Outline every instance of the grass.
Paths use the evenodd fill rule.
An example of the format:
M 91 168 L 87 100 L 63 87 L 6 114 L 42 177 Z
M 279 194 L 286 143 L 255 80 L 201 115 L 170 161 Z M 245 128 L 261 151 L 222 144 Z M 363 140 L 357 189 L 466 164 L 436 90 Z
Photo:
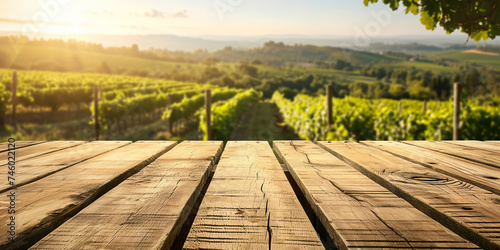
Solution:
M 500 56 L 480 54 L 476 53 L 464 53 L 463 50 L 447 50 L 445 51 L 435 52 L 426 54 L 431 58 L 442 58 L 453 59 L 462 62 L 476 63 L 481 64 L 492 67 L 491 69 L 500 70 Z

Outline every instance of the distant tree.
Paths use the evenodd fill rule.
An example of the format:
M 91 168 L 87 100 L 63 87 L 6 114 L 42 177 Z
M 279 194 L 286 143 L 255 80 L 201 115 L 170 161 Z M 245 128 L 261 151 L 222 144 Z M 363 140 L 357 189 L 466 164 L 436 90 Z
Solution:
M 469 95 L 477 95 L 477 91 L 480 86 L 482 85 L 481 76 L 480 72 L 475 68 L 472 68 L 472 69 L 468 71 L 466 76 L 465 83 L 466 88 Z
M 349 91 L 351 96 L 357 97 L 364 98 L 368 97 L 369 84 L 365 82 L 354 82 L 349 85 Z
M 500 34 L 500 14 L 498 10 L 500 1 L 496 0 L 470 0 L 466 1 L 462 0 L 382 0 L 383 3 L 389 5 L 392 10 L 397 10 L 402 2 L 407 14 L 410 13 L 416 15 L 420 14 L 420 21 L 428 30 L 433 30 L 439 25 L 449 34 L 457 30 L 467 34 L 476 41 L 493 39 Z M 372 3 L 377 3 L 379 0 L 364 0 L 365 7 Z
M 137 44 L 133 44 L 131 47 L 132 51 L 135 52 L 139 52 L 139 48 Z
M 372 98 L 378 99 L 381 98 L 388 98 L 389 96 L 389 91 L 388 93 L 389 87 L 388 85 L 378 81 L 377 81 L 370 84 L 369 89 L 369 97 Z
M 400 84 L 391 84 L 389 88 L 389 94 L 391 97 L 392 98 L 397 99 L 401 99 L 407 97 L 408 94 L 407 93 L 404 85 Z
M 424 85 L 423 81 L 416 81 L 409 89 L 409 93 L 411 98 L 423 100 L 428 99 L 435 97 L 435 93 L 428 87 L 424 86 Z
M 445 77 L 444 78 L 440 76 L 434 76 L 431 81 L 430 87 L 432 91 L 436 93 L 437 98 L 442 99 L 447 99 L 449 97 L 451 90 L 451 86 L 449 78 Z
M 207 66 L 209 67 L 206 67 L 202 74 L 200 81 L 208 81 L 208 80 L 220 77 L 223 75 L 224 75 L 224 73 L 218 70 L 218 68 L 211 66 Z
M 257 77 L 258 75 L 258 69 L 256 67 L 249 65 L 246 63 L 241 63 L 239 66 L 239 70 L 244 74 L 248 75 L 252 77 Z

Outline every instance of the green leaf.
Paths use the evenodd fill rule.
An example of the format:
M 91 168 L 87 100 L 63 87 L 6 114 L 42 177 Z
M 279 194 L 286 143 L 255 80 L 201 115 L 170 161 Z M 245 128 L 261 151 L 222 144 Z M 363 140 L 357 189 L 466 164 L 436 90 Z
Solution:
M 417 15 L 419 12 L 419 6 L 415 4 L 411 4 L 406 10 L 406 13 L 404 14 L 408 14 L 410 12 L 415 15 Z
M 436 26 L 436 23 L 434 19 L 428 13 L 428 12 L 423 10 L 421 13 L 421 20 L 420 18 L 421 23 L 425 26 L 427 30 L 434 30 Z
M 486 41 L 488 38 L 488 32 L 486 31 L 479 31 L 481 32 L 477 32 L 471 35 L 471 38 L 476 41 L 480 41 L 481 39 L 481 38 Z

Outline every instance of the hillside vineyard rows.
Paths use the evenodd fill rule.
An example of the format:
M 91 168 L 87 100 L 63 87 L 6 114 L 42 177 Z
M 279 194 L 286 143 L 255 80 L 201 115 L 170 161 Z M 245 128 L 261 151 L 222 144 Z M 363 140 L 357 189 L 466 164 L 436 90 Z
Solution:
M 53 112 L 66 109 L 71 110 L 87 109 L 88 126 L 92 125 L 96 111 L 91 103 L 94 99 L 93 87 L 97 85 L 100 91 L 97 117 L 103 131 L 125 131 L 137 124 L 143 125 L 163 119 L 169 126 L 171 134 L 173 124 L 198 123 L 190 130 L 198 130 L 199 139 L 207 139 L 205 104 L 204 90 L 211 89 L 211 115 L 213 139 L 228 140 L 240 117 L 262 98 L 263 93 L 252 89 L 247 90 L 194 83 L 129 76 L 108 75 L 84 73 L 62 73 L 27 71 L 19 71 L 17 90 L 17 102 L 23 111 L 49 110 Z M 373 100 L 351 97 L 333 98 L 333 112 L 334 122 L 329 129 L 326 123 L 326 100 L 324 96 L 313 96 L 298 94 L 292 101 L 277 90 L 272 97 L 272 101 L 276 103 L 284 119 L 281 124 L 292 128 L 301 138 L 314 141 L 325 140 L 443 140 L 452 138 L 453 123 L 452 119 L 453 105 L 451 101 L 429 101 L 424 113 L 422 101 L 378 99 Z M 463 103 L 460 126 L 463 139 L 500 139 L 500 107 L 475 104 L 472 100 Z M 11 70 L 0 70 L 1 83 L 0 88 L 1 99 L 0 108 L 4 117 L 11 102 Z

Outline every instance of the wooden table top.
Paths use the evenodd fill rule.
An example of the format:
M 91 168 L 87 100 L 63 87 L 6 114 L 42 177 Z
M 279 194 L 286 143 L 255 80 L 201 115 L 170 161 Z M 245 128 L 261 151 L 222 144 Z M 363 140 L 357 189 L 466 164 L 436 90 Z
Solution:
M 225 144 L 219 141 L 141 141 L 137 142 L 121 141 L 19 141 L 0 143 L 1 160 L 0 183 L 0 249 L 7 249 L 287 249 L 372 249 L 377 248 L 500 249 L 500 141 L 414 141 L 392 142 L 381 141 L 341 142 L 276 141 L 272 144 L 254 141 L 231 141 Z

